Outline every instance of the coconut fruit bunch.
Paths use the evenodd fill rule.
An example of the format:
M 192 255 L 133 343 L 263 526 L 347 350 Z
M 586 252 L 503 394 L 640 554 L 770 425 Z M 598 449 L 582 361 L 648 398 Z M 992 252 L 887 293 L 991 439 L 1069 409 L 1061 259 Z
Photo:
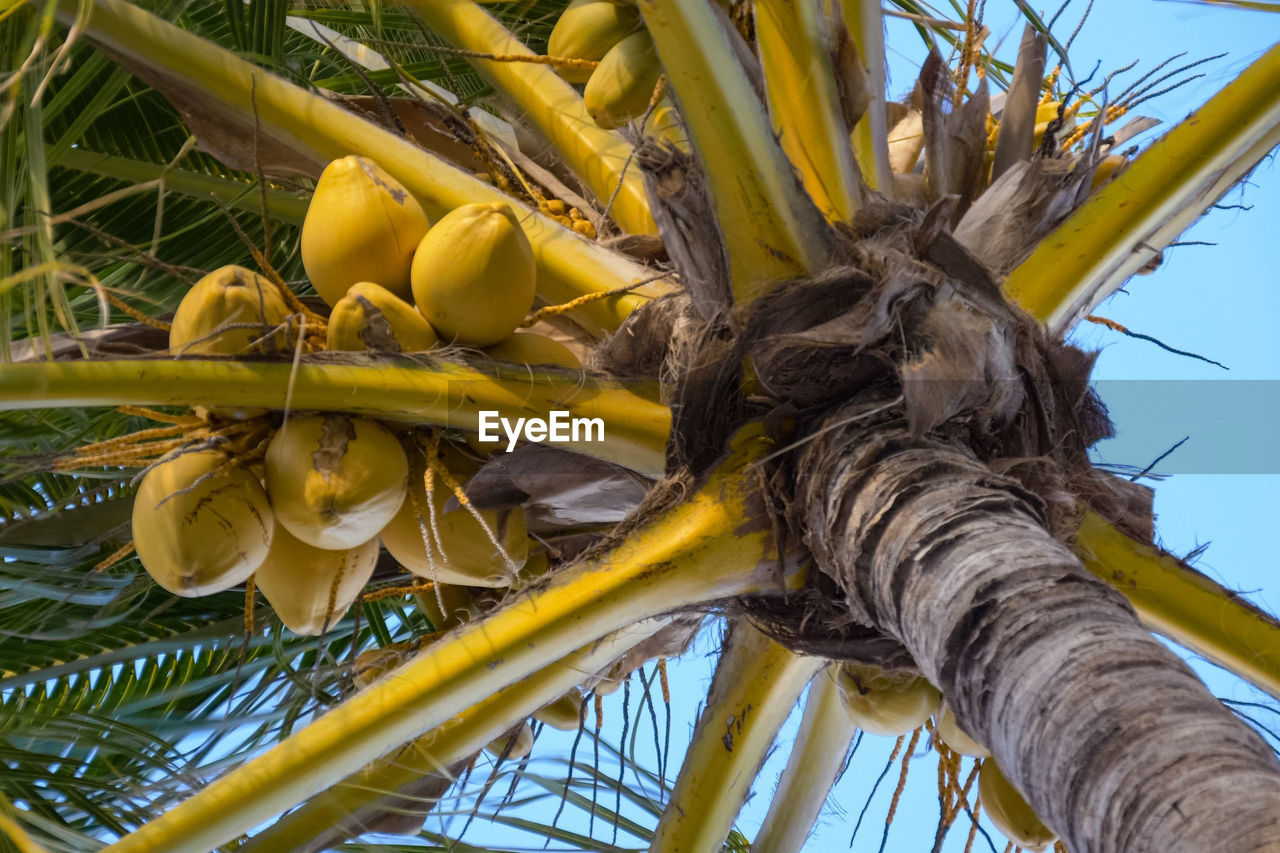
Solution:
M 375 420 L 343 414 L 321 413 L 291 417 L 268 439 L 261 462 L 250 461 L 220 449 L 192 449 L 154 465 L 143 478 L 132 512 L 135 546 L 142 565 L 161 586 L 178 595 L 197 598 L 244 584 L 251 578 L 286 626 L 297 634 L 323 634 L 352 605 L 373 575 L 383 545 L 399 565 L 436 583 L 472 587 L 507 587 L 528 560 L 530 549 L 521 507 L 500 511 L 446 510 L 445 502 L 479 465 L 445 442 L 438 457 L 428 461 L 409 433 L 399 435 Z
M 331 350 L 398 352 L 418 352 L 442 344 L 479 348 L 496 358 L 509 361 L 579 366 L 571 351 L 542 336 L 516 331 L 533 307 L 536 273 L 532 249 L 510 206 L 502 202 L 467 204 L 452 210 L 433 225 L 409 191 L 374 162 L 364 157 L 349 156 L 330 162 L 319 178 L 302 230 L 301 247 L 303 265 L 315 290 L 331 308 L 325 346 Z
M 521 507 L 488 512 L 447 504 L 480 466 L 474 455 L 437 435 L 346 414 L 304 413 L 270 417 L 266 409 L 217 407 L 199 413 L 207 423 L 236 425 L 219 440 L 191 443 L 152 466 L 144 475 L 133 511 L 135 547 L 145 569 L 162 587 L 180 596 L 203 596 L 253 582 L 289 629 L 300 634 L 322 634 L 346 612 L 372 577 L 383 549 L 405 570 L 438 584 L 485 588 L 507 588 L 529 559 L 530 545 Z M 404 187 L 369 159 L 351 156 L 331 162 L 318 182 L 302 231 L 302 258 L 311 283 L 330 310 L 321 323 L 323 338 L 306 337 L 298 320 L 311 313 L 289 289 L 239 266 L 226 266 L 205 276 L 183 297 L 170 326 L 170 350 L 177 355 L 253 356 L 287 353 L 299 348 L 408 354 L 447 344 L 475 348 L 500 361 L 577 368 L 580 362 L 567 347 L 546 336 L 516 331 L 531 310 L 536 280 L 532 250 L 510 207 L 503 203 L 462 205 L 431 226 L 420 205 Z
M 876 666 L 842 663 L 835 670 L 836 682 L 843 705 L 853 726 L 870 733 L 902 738 L 927 725 L 941 754 L 940 773 L 959 769 L 958 759 L 951 768 L 947 759 L 968 756 L 982 760 L 978 774 L 979 802 L 985 814 L 1006 837 L 1024 850 L 1042 850 L 1057 840 L 1057 834 L 1045 825 L 1018 790 L 1008 780 L 991 755 L 990 750 L 966 732 L 942 698 L 940 691 L 925 678 L 910 670 L 887 670 Z
M 572 0 L 549 35 L 547 54 L 561 61 L 556 70 L 569 82 L 584 84 L 583 97 L 588 114 L 598 126 L 608 129 L 619 128 L 648 112 L 655 93 L 660 97 L 644 127 L 646 133 L 685 147 L 684 133 L 672 103 L 658 91 L 662 70 L 652 38 L 644 28 L 638 9 L 627 0 Z

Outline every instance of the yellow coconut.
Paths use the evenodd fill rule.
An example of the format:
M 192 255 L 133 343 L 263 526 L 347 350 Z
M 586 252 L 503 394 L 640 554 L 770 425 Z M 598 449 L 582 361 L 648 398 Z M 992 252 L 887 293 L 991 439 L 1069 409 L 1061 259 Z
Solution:
M 950 707 L 944 705 L 942 716 L 935 717 L 936 723 L 935 733 L 938 739 L 949 747 L 954 752 L 973 757 L 984 758 L 990 755 L 989 750 L 973 738 L 959 726 Z
M 617 128 L 645 113 L 663 69 L 652 40 L 647 31 L 640 31 L 621 40 L 606 53 L 590 77 L 584 90 L 584 103 L 588 112 L 598 126 L 610 129 Z
M 620 665 L 614 664 L 598 674 L 598 679 L 591 688 L 596 695 L 607 696 L 612 694 L 622 687 L 629 678 L 632 670 L 626 670 Z
M 1128 158 L 1121 154 L 1110 154 L 1102 159 L 1098 164 L 1091 180 L 1091 190 L 1107 184 L 1120 175 L 1129 162 Z
M 244 582 L 264 562 L 275 531 L 274 517 L 264 491 L 254 475 L 240 466 L 221 471 L 229 456 L 219 451 L 188 452 L 153 468 L 143 477 L 132 510 L 132 532 L 138 557 L 151 577 L 169 592 L 186 597 L 197 597 L 223 591 Z
M 433 631 L 438 632 L 446 631 L 473 618 L 479 613 L 472 590 L 468 587 L 454 584 L 439 583 L 426 590 L 415 594 L 418 609 L 429 621 Z
M 534 742 L 532 729 L 527 722 L 522 723 L 513 740 L 510 732 L 503 734 L 486 745 L 484 749 L 496 757 L 502 757 L 504 750 L 508 750 L 505 757 L 509 760 L 518 760 L 528 755 L 532 748 Z
M 576 688 L 572 688 L 569 692 L 535 712 L 533 716 L 537 719 L 554 728 L 565 731 L 575 731 L 579 729 L 583 694 Z
M 1043 144 L 1043 138 L 1051 123 L 1057 120 L 1060 102 L 1052 101 L 1038 105 L 1033 140 L 1033 148 L 1037 149 Z M 1075 118 L 1073 112 L 1067 112 L 1063 117 L 1063 123 L 1055 132 L 1054 145 L 1060 144 L 1075 130 Z
M 496 344 L 485 349 L 485 352 L 495 360 L 528 365 L 551 365 L 570 368 L 581 368 L 581 363 L 575 354 L 567 347 L 552 338 L 536 333 L 518 331 Z
M 408 471 L 407 459 L 396 437 L 382 425 L 369 419 L 340 414 L 327 414 L 290 418 L 272 438 L 266 450 L 266 485 L 277 520 L 297 538 L 314 547 L 332 550 L 355 548 L 374 538 L 399 509 L 405 497 Z
M 390 554 L 412 573 L 435 582 L 468 586 L 506 587 L 525 563 L 528 555 L 528 541 L 523 508 L 517 507 L 507 512 L 483 511 L 479 513 L 484 525 L 466 508 L 459 506 L 446 513 L 445 506 L 453 494 L 440 476 L 433 476 L 432 494 L 428 500 L 423 468 L 416 466 L 410 476 L 409 497 L 381 533 L 382 542 Z M 463 464 L 458 454 L 448 453 L 445 460 L 446 467 L 459 483 L 463 483 L 474 469 Z M 502 545 L 502 552 L 491 542 L 490 533 Z
M 623 38 L 639 29 L 641 25 L 639 11 L 633 6 L 616 3 L 611 0 L 574 0 L 560 16 L 548 39 L 547 52 L 549 56 L 600 61 L 607 51 Z M 577 83 L 586 82 L 592 74 L 592 69 L 560 66 L 556 70 L 564 79 Z
M 374 162 L 364 157 L 348 156 L 331 162 L 321 174 L 304 221 L 301 236 L 301 255 L 307 275 L 320 296 L 331 306 L 336 304 L 354 283 L 371 280 L 404 299 L 410 299 L 410 268 L 414 251 L 430 225 L 424 211 L 408 190 Z
M 296 634 L 319 635 L 332 628 L 356 599 L 372 576 L 379 552 L 377 537 L 354 548 L 343 550 L 327 550 L 316 548 L 299 540 L 282 526 L 276 532 L 266 559 L 254 574 L 255 584 L 287 627 Z
M 910 732 L 922 725 L 940 706 L 942 694 L 924 678 L 908 670 L 885 670 L 878 667 L 845 663 L 839 669 L 839 684 L 846 707 L 854 724 L 868 733 L 897 736 Z
M 333 307 L 327 327 L 327 349 L 341 351 L 416 352 L 428 350 L 439 341 L 436 333 L 414 306 L 377 284 L 370 282 L 356 282 Z
M 888 150 L 890 167 L 894 173 L 912 173 L 924 146 L 923 116 L 920 110 L 897 103 L 889 103 L 889 113 L 890 129 L 888 135 Z
M 994 760 L 988 757 L 983 761 L 979 776 L 979 793 L 983 809 L 996 827 L 1010 840 L 1020 847 L 1030 850 L 1042 850 L 1057 840 L 1057 834 L 1045 825 L 1017 789 L 1010 783 Z
M 284 323 L 290 312 L 276 286 L 260 276 L 240 266 L 228 265 L 207 274 L 196 283 L 180 302 L 171 324 L 169 342 L 172 353 L 184 355 L 236 355 L 267 352 L 288 347 L 282 330 L 274 331 Z
M 428 231 L 415 252 L 412 268 L 413 296 L 419 309 L 444 342 L 481 347 L 494 345 L 513 333 L 531 309 L 535 293 L 536 269 L 532 249 L 511 207 L 503 202 L 467 204 L 453 210 Z

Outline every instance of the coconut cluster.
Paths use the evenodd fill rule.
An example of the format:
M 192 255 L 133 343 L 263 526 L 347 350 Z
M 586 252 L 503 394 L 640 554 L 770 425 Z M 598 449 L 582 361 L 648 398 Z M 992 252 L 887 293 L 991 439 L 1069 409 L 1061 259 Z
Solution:
M 535 295 L 536 271 L 533 250 L 510 205 L 502 202 L 466 204 L 451 211 L 433 225 L 410 192 L 374 162 L 364 157 L 348 156 L 331 162 L 321 174 L 301 232 L 301 250 L 304 267 L 319 296 L 332 308 L 327 329 L 327 349 L 349 351 L 420 352 L 441 344 L 480 348 L 533 346 L 521 341 L 531 333 L 515 333 L 531 309 Z M 565 361 L 566 348 L 542 345 L 558 354 L 550 363 Z
M 133 529 L 138 556 L 147 572 L 165 589 L 180 596 L 197 597 L 230 589 L 252 579 L 284 623 L 294 633 L 320 635 L 354 603 L 373 574 L 382 546 L 410 573 L 441 583 L 471 587 L 507 587 L 529 559 L 530 546 L 522 509 L 476 512 L 445 506 L 454 493 L 449 483 L 464 483 L 478 465 L 449 444 L 431 469 L 435 486 L 428 493 L 427 462 L 421 453 L 407 452 L 403 438 L 375 420 L 343 414 L 328 413 L 291 417 L 269 439 L 261 465 L 250 465 L 220 450 L 191 450 L 154 465 L 143 478 L 133 509 Z
M 1005 836 L 1025 850 L 1042 850 L 1057 839 L 1057 834 L 1045 825 L 992 757 L 989 749 L 964 730 L 957 721 L 953 711 L 943 702 L 940 691 L 925 678 L 908 669 L 888 670 L 876 666 L 844 663 L 836 669 L 837 686 L 852 725 L 869 733 L 901 737 L 932 721 L 933 738 L 937 744 L 961 755 L 980 759 L 979 800 L 986 815 Z
M 499 360 L 578 367 L 579 361 L 566 347 L 545 336 L 516 331 L 532 308 L 537 282 L 532 248 L 509 204 L 501 202 L 469 204 L 453 209 L 432 226 L 418 201 L 397 181 L 367 157 L 348 156 L 329 163 L 319 179 L 301 231 L 302 263 L 315 290 L 330 308 L 324 345 L 328 350 L 391 353 L 422 352 L 442 344 L 481 348 Z M 290 351 L 289 323 L 292 313 L 281 286 L 234 264 L 205 275 L 183 298 L 171 323 L 170 350 L 177 355 L 253 355 Z M 261 409 L 221 409 L 214 414 L 244 419 L 266 413 Z
M 134 536 L 140 561 L 160 586 L 180 596 L 203 596 L 245 584 L 251 577 L 287 627 L 301 634 L 321 634 L 347 611 L 370 580 L 383 547 L 408 571 L 437 583 L 506 588 L 528 559 L 530 548 L 522 509 L 479 511 L 447 505 L 456 487 L 479 467 L 472 457 L 442 441 L 428 460 L 415 431 L 396 431 L 370 418 L 318 412 L 288 417 L 270 436 L 263 453 L 238 455 L 201 444 L 156 463 L 143 477 L 133 512 Z M 302 229 L 302 259 L 312 285 L 330 308 L 323 347 L 332 350 L 390 353 L 421 352 L 444 344 L 480 348 L 499 361 L 578 368 L 581 363 L 567 347 L 542 335 L 516 331 L 530 311 L 536 290 L 533 251 L 509 204 L 469 204 L 452 210 L 433 225 L 408 190 L 371 160 L 350 155 L 330 163 L 320 177 Z M 259 356 L 294 352 L 298 301 L 281 285 L 242 267 L 228 265 L 203 277 L 180 302 L 170 329 L 170 350 L 176 355 Z M 223 419 L 246 420 L 268 414 L 262 408 L 218 407 L 208 412 Z
M 646 113 L 663 70 L 652 39 L 644 28 L 638 9 L 630 3 L 619 0 L 573 0 L 564 11 L 550 34 L 547 46 L 548 55 L 556 58 L 598 63 L 593 68 L 570 64 L 559 65 L 557 70 L 568 82 L 585 84 L 583 98 L 587 112 L 598 126 L 608 129 L 619 128 Z M 663 98 L 645 123 L 645 133 L 686 147 L 686 138 L 677 114 L 669 99 Z

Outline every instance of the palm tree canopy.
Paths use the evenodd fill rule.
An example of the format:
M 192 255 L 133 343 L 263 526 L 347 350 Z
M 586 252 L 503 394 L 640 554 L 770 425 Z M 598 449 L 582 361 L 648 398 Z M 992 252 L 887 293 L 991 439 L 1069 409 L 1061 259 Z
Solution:
M 914 2 L 601 0 L 412 0 L 396 7 L 186 3 L 177 9 L 106 0 L 6 4 L 0 224 L 0 365 L 3 751 L 0 832 L 16 850 L 325 850 L 370 832 L 411 836 L 388 850 L 450 844 L 423 813 L 486 820 L 582 849 L 618 849 L 620 829 L 658 849 L 748 849 L 733 822 L 784 719 L 811 684 L 794 751 L 754 848 L 797 850 L 863 732 L 893 732 L 902 780 L 922 743 L 938 751 L 939 847 L 956 822 L 978 830 L 978 769 L 986 812 L 1013 841 L 1093 850 L 1276 849 L 1280 768 L 1267 741 L 1222 706 L 1148 631 L 1155 630 L 1280 696 L 1280 622 L 1154 546 L 1150 490 L 1091 464 L 1087 449 L 1112 429 L 1087 383 L 1092 358 L 1063 339 L 1132 274 L 1158 265 L 1163 250 L 1280 141 L 1280 47 L 1267 52 L 1200 110 L 1134 157 L 1142 104 L 1198 70 L 1176 59 L 1106 87 L 1068 63 L 1069 33 L 1017 2 L 1026 24 L 1012 62 L 996 59 L 981 3 L 944 13 Z M 395 317 L 444 329 L 414 280 L 410 303 L 338 303 L 308 281 L 310 202 L 325 165 L 352 153 L 433 224 L 473 204 L 523 253 L 495 278 L 537 277 L 537 303 L 522 323 L 559 341 L 555 356 L 483 352 L 463 332 L 430 354 L 404 345 Z M 273 452 L 311 413 L 319 443 L 300 468 L 325 480 L 403 466 L 365 552 L 337 556 L 304 616 L 275 597 L 307 583 L 268 577 L 269 551 L 295 534 Z M 210 596 L 173 595 L 157 584 L 161 507 L 182 525 L 235 484 L 263 527 L 253 566 L 238 521 L 237 576 Z M 678 775 L 659 743 L 658 704 L 668 703 L 665 660 L 685 653 L 709 608 L 729 621 L 715 678 Z M 257 269 L 248 323 L 241 314 L 177 342 L 185 297 L 228 263 Z M 486 413 L 548 419 L 561 409 L 604 435 L 492 454 L 474 436 Z M 555 56 L 553 28 L 591 6 L 641 58 Z M 930 49 L 910 92 L 893 101 L 885 75 L 885 17 L 908 21 Z M 203 478 L 155 503 L 147 484 L 208 450 Z M 882 688 L 917 704 L 896 723 L 857 704 Z M 480 253 L 480 228 L 451 239 L 438 278 Z M 621 742 L 601 738 L 602 696 L 623 685 Z M 564 768 L 542 766 L 555 722 L 576 730 Z M 340 311 L 358 311 L 357 353 L 335 345 Z M 179 569 L 214 558 L 213 539 L 177 547 Z M 345 456 L 376 431 L 390 449 L 369 463 Z M 298 541 L 286 563 L 319 567 L 329 552 Z M 636 749 L 637 731 L 652 721 L 653 762 Z M 1017 806 L 996 803 L 996 760 Z M 987 757 L 963 757 L 960 734 Z M 1032 829 L 1000 815 L 1022 808 Z M 312 246 L 348 238 L 341 225 Z M 240 352 L 215 348 L 239 333 Z

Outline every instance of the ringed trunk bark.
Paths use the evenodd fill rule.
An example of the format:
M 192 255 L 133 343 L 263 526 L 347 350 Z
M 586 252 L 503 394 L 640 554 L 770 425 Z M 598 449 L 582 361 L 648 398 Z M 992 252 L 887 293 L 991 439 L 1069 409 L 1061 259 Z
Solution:
M 941 689 L 962 727 L 991 749 L 1002 769 L 1047 824 L 1078 853 L 1178 853 L 1280 851 L 1280 764 L 1264 740 L 1220 704 L 1181 660 L 1141 627 L 1125 598 L 1086 572 L 1071 552 L 1044 528 L 1039 501 L 1014 481 L 995 474 L 966 452 L 934 440 L 912 438 L 904 423 L 884 421 L 849 425 L 818 437 L 799 461 L 799 496 L 812 550 L 824 570 L 839 582 L 855 617 L 901 641 L 926 677 Z

